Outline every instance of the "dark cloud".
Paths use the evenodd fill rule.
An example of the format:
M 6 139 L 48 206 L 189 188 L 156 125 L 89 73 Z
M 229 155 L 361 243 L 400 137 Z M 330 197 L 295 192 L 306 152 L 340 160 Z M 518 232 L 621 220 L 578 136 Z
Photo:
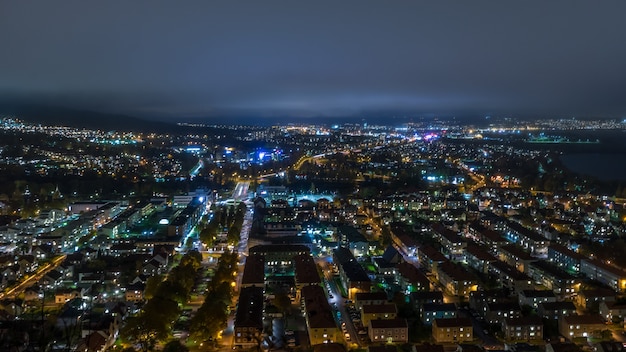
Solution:
M 28 1 L 0 2 L 0 93 L 92 109 L 157 116 L 217 116 L 227 114 L 326 116 L 356 114 L 370 111 L 395 110 L 423 112 L 472 111 L 547 111 L 609 115 L 626 113 L 626 2 L 622 1 L 574 1 L 309 1 L 102 1 Z

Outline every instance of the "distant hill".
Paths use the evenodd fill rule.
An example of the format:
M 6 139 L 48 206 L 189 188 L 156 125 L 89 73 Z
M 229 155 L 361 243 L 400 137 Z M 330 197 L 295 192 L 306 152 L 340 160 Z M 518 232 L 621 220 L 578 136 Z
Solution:
M 33 123 L 38 123 L 46 125 L 63 125 L 77 128 L 98 129 L 108 131 L 112 130 L 123 131 L 152 132 L 162 133 L 163 132 L 178 132 L 179 128 L 176 124 L 159 121 L 151 121 L 125 115 L 117 114 L 101 113 L 92 111 L 78 110 L 60 107 L 27 105 L 14 105 L 2 104 L 0 107 L 0 114 L 12 114 L 22 120 Z

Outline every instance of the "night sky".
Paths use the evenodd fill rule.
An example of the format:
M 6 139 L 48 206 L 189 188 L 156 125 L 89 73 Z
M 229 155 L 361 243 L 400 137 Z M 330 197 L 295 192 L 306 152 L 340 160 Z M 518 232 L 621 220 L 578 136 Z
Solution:
M 626 1 L 226 1 L 0 1 L 0 93 L 5 99 L 49 103 L 64 106 L 158 118 L 230 116 L 353 116 L 388 111 L 443 114 L 482 113 L 553 113 L 619 117 L 626 115 Z

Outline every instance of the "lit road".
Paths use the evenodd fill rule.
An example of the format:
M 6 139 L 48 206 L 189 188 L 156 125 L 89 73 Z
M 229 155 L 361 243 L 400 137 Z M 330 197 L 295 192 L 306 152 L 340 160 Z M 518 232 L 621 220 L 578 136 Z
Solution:
M 253 211 L 252 204 L 247 204 L 247 209 L 244 218 L 240 235 L 240 240 L 237 246 L 234 250 L 237 251 L 239 259 L 238 261 L 237 272 L 234 279 L 235 284 L 233 296 L 233 300 L 231 306 L 234 307 L 237 305 L 239 292 L 248 251 L 248 241 L 253 215 Z M 234 342 L 234 336 L 235 310 L 233 309 L 227 320 L 227 327 L 223 332 L 221 341 L 220 342 L 222 346 L 228 346 L 228 349 L 232 349 Z M 237 192 L 237 188 L 243 183 L 240 194 L 247 198 L 247 190 L 250 182 L 240 182 L 237 186 L 235 192 Z
M 346 308 L 345 302 L 346 298 L 341 297 L 341 292 L 337 287 L 332 274 L 332 265 L 328 263 L 328 259 L 325 256 L 316 260 L 322 271 L 325 282 L 328 282 L 333 298 L 329 298 L 329 304 L 335 304 L 341 315 L 341 319 L 346 323 L 347 330 L 351 338 L 348 344 L 356 343 L 359 347 L 363 346 L 350 315 Z M 323 289 L 327 290 L 326 284 Z M 338 324 L 340 329 L 342 324 Z
M 247 198 L 250 182 L 246 181 L 244 182 L 238 182 L 233 192 L 233 196 L 232 198 L 237 201 L 237 200 L 241 200 Z
M 53 261 L 38 269 L 35 274 L 34 274 L 16 286 L 12 288 L 7 291 L 0 294 L 0 299 L 10 299 L 14 298 L 21 293 L 27 288 L 35 284 L 39 280 L 44 277 L 47 273 L 55 269 L 65 260 L 67 255 L 63 254 L 55 259 Z

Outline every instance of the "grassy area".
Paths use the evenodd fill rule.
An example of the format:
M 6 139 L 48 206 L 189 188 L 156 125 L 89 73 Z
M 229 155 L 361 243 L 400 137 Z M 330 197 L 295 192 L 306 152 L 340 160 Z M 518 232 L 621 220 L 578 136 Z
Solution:
M 342 296 L 342 297 L 347 298 L 348 296 L 348 295 L 343 286 L 339 277 L 333 277 L 333 280 L 340 291 Z

